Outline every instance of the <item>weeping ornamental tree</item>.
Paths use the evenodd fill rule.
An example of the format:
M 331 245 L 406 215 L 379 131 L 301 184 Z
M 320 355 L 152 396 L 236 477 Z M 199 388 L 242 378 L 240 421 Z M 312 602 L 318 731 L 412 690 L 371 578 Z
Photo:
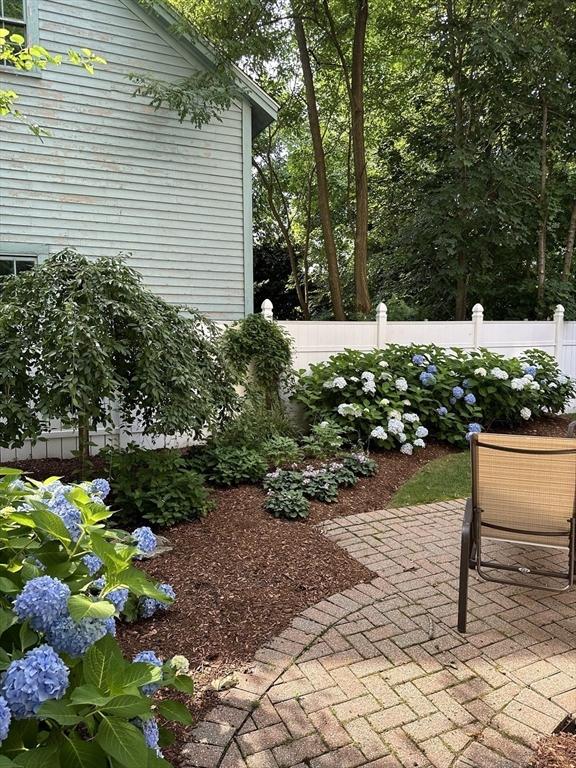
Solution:
M 145 435 L 188 433 L 194 436 L 206 427 L 212 427 L 231 413 L 235 395 L 225 362 L 220 352 L 217 327 L 197 312 L 173 307 L 144 288 L 139 275 L 127 265 L 122 257 L 89 259 L 72 250 L 64 250 L 33 270 L 5 279 L 0 285 L 0 446 L 20 447 L 26 439 L 37 440 L 41 433 L 50 429 L 50 419 L 59 419 L 64 427 L 76 430 L 82 467 L 86 466 L 90 450 L 89 431 L 118 424 L 126 430 L 137 418 Z

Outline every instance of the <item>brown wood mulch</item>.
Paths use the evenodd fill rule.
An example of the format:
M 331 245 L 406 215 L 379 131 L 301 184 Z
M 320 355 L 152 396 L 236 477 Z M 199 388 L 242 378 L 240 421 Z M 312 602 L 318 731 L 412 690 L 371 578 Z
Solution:
M 155 580 L 172 583 L 177 593 L 177 602 L 169 611 L 149 620 L 119 627 L 118 638 L 127 656 L 150 648 L 166 658 L 179 653 L 190 659 L 197 691 L 193 698 L 181 697 L 190 708 L 196 721 L 211 707 L 215 697 L 210 682 L 228 673 L 248 667 L 254 653 L 263 643 L 283 630 L 294 616 L 324 598 L 374 577 L 372 573 L 319 533 L 315 524 L 326 519 L 384 508 L 397 489 L 428 462 L 452 452 L 448 446 L 430 444 L 427 449 L 409 458 L 397 452 L 374 454 L 380 470 L 374 477 L 361 479 L 354 488 L 341 490 L 334 504 L 313 503 L 310 518 L 304 522 L 276 520 L 263 509 L 265 492 L 260 487 L 248 486 L 214 490 L 215 509 L 204 520 L 176 526 L 164 532 L 175 549 L 161 558 L 145 562 L 142 566 Z M 76 460 L 21 461 L 17 466 L 39 478 L 56 474 L 71 479 Z M 565 436 L 567 420 L 558 416 L 525 425 L 523 432 Z M 178 726 L 176 743 L 167 750 L 167 757 L 175 761 L 191 730 Z M 95 473 L 104 468 L 96 462 Z
M 576 736 L 569 734 L 558 734 L 543 738 L 536 747 L 534 758 L 530 768 L 576 768 Z

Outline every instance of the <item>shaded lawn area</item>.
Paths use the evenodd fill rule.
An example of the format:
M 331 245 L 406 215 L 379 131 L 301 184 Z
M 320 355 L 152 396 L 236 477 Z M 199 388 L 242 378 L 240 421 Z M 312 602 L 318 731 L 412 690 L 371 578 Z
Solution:
M 463 498 L 470 495 L 471 481 L 470 454 L 468 450 L 439 458 L 428 463 L 407 481 L 393 496 L 388 506 L 393 507 L 400 507 L 430 503 L 437 501 Z

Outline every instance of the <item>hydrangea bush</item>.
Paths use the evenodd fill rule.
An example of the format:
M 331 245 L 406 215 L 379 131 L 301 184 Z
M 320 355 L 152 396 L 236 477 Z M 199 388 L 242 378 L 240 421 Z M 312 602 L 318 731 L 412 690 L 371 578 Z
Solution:
M 397 449 L 408 456 L 425 447 L 428 436 L 455 444 L 464 444 L 471 433 L 498 424 L 513 426 L 540 414 L 562 412 L 575 391 L 573 382 L 564 375 L 553 358 L 541 350 L 529 350 L 515 358 L 507 358 L 484 349 L 472 351 L 446 349 L 434 346 L 412 346 L 390 345 L 385 348 L 366 352 L 347 350 L 301 373 L 295 398 L 306 406 L 312 419 L 318 422 L 335 422 L 354 440 L 362 440 L 380 448 Z
M 165 662 L 149 650 L 129 661 L 124 658 L 114 637 L 119 614 L 148 616 L 172 603 L 174 592 L 169 585 L 154 585 L 132 560 L 150 553 L 157 544 L 149 528 L 139 528 L 131 534 L 104 526 L 112 512 L 103 502 L 110 488 L 105 480 L 66 486 L 54 477 L 44 482 L 20 480 L 18 470 L 0 469 L 0 533 L 2 553 L 0 560 L 0 759 L 1 768 L 47 766 L 106 768 L 112 765 L 134 768 L 168 765 L 160 751 L 167 734 L 155 718 L 191 722 L 185 706 L 170 700 L 154 701 L 149 697 L 163 686 L 190 693 L 194 690 L 185 659 L 176 657 Z

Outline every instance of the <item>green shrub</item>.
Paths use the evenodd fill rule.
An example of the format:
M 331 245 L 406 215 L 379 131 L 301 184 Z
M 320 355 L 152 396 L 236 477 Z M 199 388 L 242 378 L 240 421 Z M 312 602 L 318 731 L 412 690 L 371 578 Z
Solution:
M 344 444 L 344 434 L 349 430 L 347 426 L 328 419 L 313 425 L 309 434 L 302 439 L 302 448 L 305 455 L 314 458 L 327 458 L 333 456 L 339 452 Z
M 269 491 L 265 504 L 266 509 L 279 519 L 281 517 L 291 519 L 304 519 L 308 517 L 310 509 L 310 504 L 301 491 L 295 490 L 280 490 L 278 491 Z
M 338 484 L 333 474 L 324 467 L 317 468 L 313 467 L 307 467 L 302 473 L 302 492 L 309 498 L 328 503 L 336 502 L 338 494 Z
M 246 483 L 260 483 L 267 471 L 267 464 L 258 451 L 244 447 L 236 447 L 213 443 L 196 452 L 189 460 L 189 465 L 204 475 L 208 481 L 217 485 L 231 486 Z
M 0 654 L 3 673 L 0 683 L 0 764 L 8 766 L 86 766 L 97 768 L 169 765 L 159 759 L 157 716 L 187 724 L 192 720 L 184 706 L 175 701 L 152 701 L 151 696 L 159 687 L 171 687 L 190 694 L 194 686 L 186 673 L 187 661 L 181 657 L 164 662 L 151 651 L 136 655 L 135 663 L 125 659 L 114 637 L 117 619 L 128 594 L 153 604 L 169 604 L 168 593 L 132 564 L 132 559 L 154 547 L 155 540 L 148 528 L 130 534 L 104 526 L 112 513 L 103 500 L 109 486 L 105 480 L 67 486 L 51 478 L 45 482 L 19 480 L 17 470 L 0 470 L 0 537 L 3 556 L 0 565 Z
M 574 385 L 560 370 L 555 360 L 541 350 L 529 350 L 517 358 L 507 358 L 484 349 L 472 351 L 445 349 L 433 346 L 410 346 L 390 345 L 385 348 L 366 352 L 348 350 L 334 356 L 327 362 L 311 366 L 310 371 L 301 376 L 295 398 L 305 405 L 312 419 L 336 422 L 348 438 L 372 443 L 381 448 L 395 448 L 408 455 L 425 446 L 425 439 L 429 434 L 439 440 L 464 445 L 470 433 L 497 423 L 512 426 L 542 413 L 562 412 L 574 393 Z
M 297 461 L 300 457 L 300 449 L 296 441 L 291 438 L 279 435 L 270 438 L 263 443 L 261 447 L 261 453 L 270 466 L 276 466 Z
M 342 462 L 345 468 L 353 472 L 358 477 L 366 477 L 375 475 L 378 470 L 378 466 L 376 462 L 368 457 L 364 452 L 356 452 L 344 458 Z
M 123 450 L 106 449 L 102 452 L 108 463 L 115 503 L 119 508 L 118 517 L 123 524 L 135 524 L 144 521 L 156 526 L 168 526 L 205 516 L 213 506 L 201 476 L 188 468 L 186 462 L 178 450 L 148 450 L 133 446 Z
M 358 481 L 358 476 L 350 467 L 345 465 L 342 461 L 337 461 L 327 465 L 327 469 L 333 477 L 338 486 L 344 487 L 355 485 Z
M 302 489 L 302 472 L 295 470 L 276 469 L 275 471 L 269 473 L 264 477 L 263 484 L 264 489 L 268 491 L 275 491 Z
M 278 404 L 270 408 L 266 408 L 263 398 L 256 393 L 252 393 L 243 399 L 239 412 L 235 417 L 230 419 L 214 434 L 213 441 L 223 445 L 227 445 L 236 447 L 241 446 L 254 449 L 259 449 L 267 441 L 278 436 L 295 437 L 295 431 L 283 408 Z

